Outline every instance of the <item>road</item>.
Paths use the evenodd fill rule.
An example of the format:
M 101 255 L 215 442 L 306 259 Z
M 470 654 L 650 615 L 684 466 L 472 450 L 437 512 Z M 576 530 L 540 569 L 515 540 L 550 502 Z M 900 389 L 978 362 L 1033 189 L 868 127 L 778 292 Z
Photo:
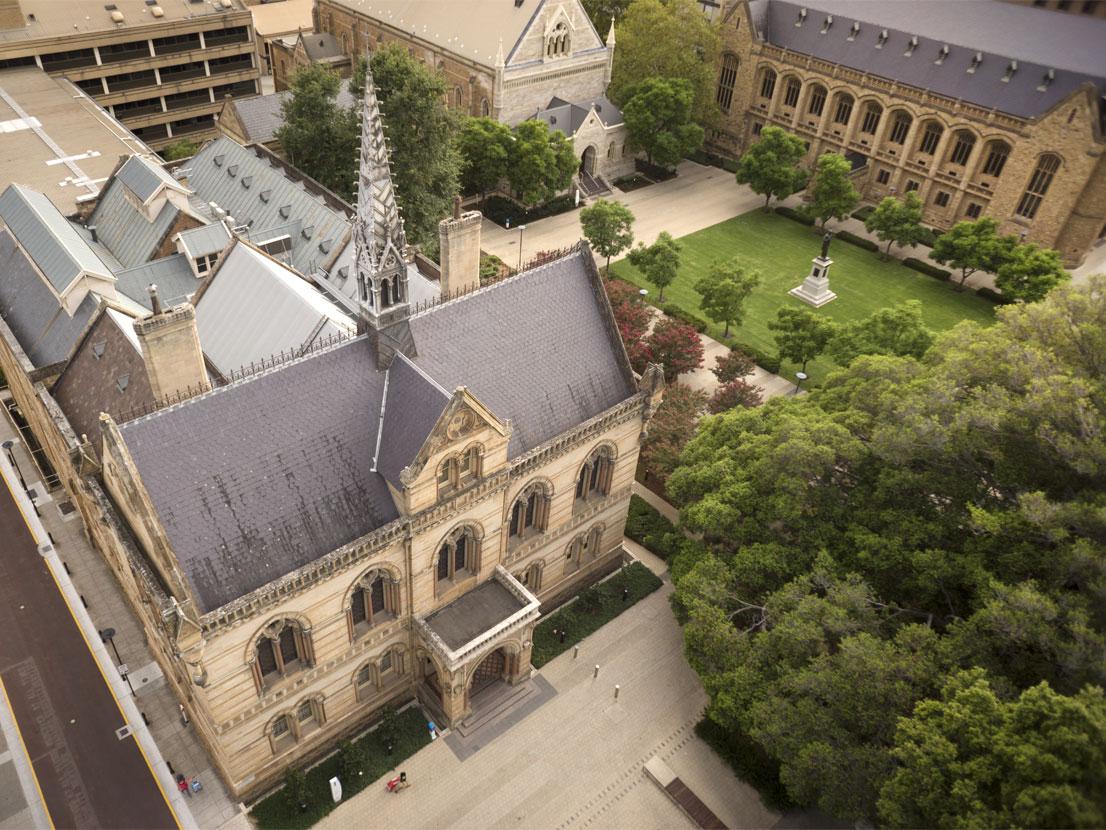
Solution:
M 8 486 L 0 482 L 0 633 L 0 676 L 39 790 L 53 825 L 59 828 L 175 828 L 180 827 L 133 736 L 119 738 L 116 733 L 126 721 L 71 611 L 43 558 Z

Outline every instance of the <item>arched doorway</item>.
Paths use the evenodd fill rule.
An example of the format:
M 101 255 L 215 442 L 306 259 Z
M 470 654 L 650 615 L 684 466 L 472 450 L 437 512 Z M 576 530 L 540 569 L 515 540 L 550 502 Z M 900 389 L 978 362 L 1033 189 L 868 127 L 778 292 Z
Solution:
M 594 145 L 589 145 L 585 150 L 581 158 L 580 171 L 585 173 L 591 176 L 595 176 L 595 167 L 597 151 Z
M 504 678 L 507 662 L 505 652 L 500 648 L 487 655 L 475 669 L 470 689 L 470 696 L 474 695 L 495 682 Z

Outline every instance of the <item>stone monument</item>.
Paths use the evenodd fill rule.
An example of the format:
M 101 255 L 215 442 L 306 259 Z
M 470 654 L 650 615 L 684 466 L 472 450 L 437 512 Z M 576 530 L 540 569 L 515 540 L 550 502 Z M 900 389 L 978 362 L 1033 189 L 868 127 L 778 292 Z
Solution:
M 815 307 L 820 307 L 836 299 L 837 295 L 829 289 L 828 271 L 833 262 L 828 256 L 829 245 L 833 235 L 828 231 L 823 238 L 820 256 L 814 258 L 811 273 L 806 277 L 801 285 L 790 290 L 788 293 Z

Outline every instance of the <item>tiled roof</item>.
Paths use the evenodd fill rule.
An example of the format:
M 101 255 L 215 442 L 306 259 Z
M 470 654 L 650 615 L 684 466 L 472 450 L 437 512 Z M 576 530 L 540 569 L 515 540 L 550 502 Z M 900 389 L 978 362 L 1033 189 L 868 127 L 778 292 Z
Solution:
M 174 305 L 186 301 L 193 295 L 200 285 L 194 274 L 187 258 L 181 254 L 172 254 L 170 256 L 128 269 L 117 272 L 117 291 L 147 309 L 152 310 L 147 287 L 152 283 L 158 287 L 159 299 L 164 306 Z
M 416 456 L 450 400 L 450 395 L 440 386 L 428 377 L 404 356 L 400 354 L 389 369 L 376 468 L 395 488 L 402 489 L 399 474 Z
M 163 167 L 141 156 L 133 155 L 117 170 L 115 178 L 123 183 L 144 203 L 162 187 L 167 186 L 184 193 L 185 188 L 170 175 Z
M 97 309 L 97 300 L 90 292 L 71 316 L 62 308 L 57 299 L 7 231 L 0 231 L 0 316 L 10 328 L 34 366 L 40 368 L 62 362 L 66 360 Z
M 145 264 L 153 257 L 179 214 L 179 209 L 167 200 L 152 223 L 125 195 L 124 180 L 117 175 L 102 194 L 87 224 L 96 228 L 99 241 L 106 246 L 124 268 L 131 268 Z M 140 167 L 131 169 L 131 178 L 142 178 L 145 174 L 145 168 Z M 120 169 L 120 173 L 128 168 L 129 162 Z
M 908 2 L 870 2 L 866 0 L 770 0 L 754 10 L 754 19 L 766 41 L 783 48 L 1020 117 L 1034 117 L 1043 114 L 1088 81 L 1106 91 L 1106 20 L 1059 14 L 1009 3 L 960 0 L 912 0 Z M 807 14 L 797 26 L 804 8 Z

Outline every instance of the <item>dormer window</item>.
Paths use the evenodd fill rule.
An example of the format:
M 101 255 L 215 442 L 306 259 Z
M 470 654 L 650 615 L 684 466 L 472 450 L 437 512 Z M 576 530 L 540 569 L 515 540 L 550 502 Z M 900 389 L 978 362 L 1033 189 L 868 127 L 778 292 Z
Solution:
M 808 12 L 806 8 L 801 8 L 798 14 L 795 24 L 796 27 L 801 27 L 805 20 Z
M 860 26 L 859 22 L 854 21 L 851 26 L 849 34 L 847 37 L 848 42 L 854 41 L 858 34 L 860 30 Z
M 949 46 L 945 43 L 940 49 L 934 62 L 935 65 L 942 65 L 950 52 Z
M 1008 64 L 1003 76 L 1001 80 L 1007 84 L 1012 79 L 1018 68 L 1017 60 L 1011 60 Z
M 883 48 L 889 37 L 888 31 L 884 28 L 879 34 L 877 39 L 876 48 Z
M 1047 90 L 1055 78 L 1055 70 L 1050 68 L 1044 75 L 1041 82 L 1037 87 L 1037 91 L 1042 92 Z
M 969 66 L 967 70 L 967 74 L 973 74 L 977 71 L 983 60 L 983 56 L 981 52 L 977 52 L 972 58 Z
M 442 461 L 438 469 L 437 479 L 439 494 L 462 488 L 470 483 L 480 475 L 480 453 L 478 445 L 472 445 L 459 454 L 451 456 Z
M 832 15 L 827 15 L 824 20 L 823 25 L 820 31 L 820 34 L 827 34 L 833 23 L 833 19 Z
M 908 42 L 906 50 L 904 53 L 904 56 L 911 57 L 918 45 L 918 40 L 917 36 L 912 36 Z

